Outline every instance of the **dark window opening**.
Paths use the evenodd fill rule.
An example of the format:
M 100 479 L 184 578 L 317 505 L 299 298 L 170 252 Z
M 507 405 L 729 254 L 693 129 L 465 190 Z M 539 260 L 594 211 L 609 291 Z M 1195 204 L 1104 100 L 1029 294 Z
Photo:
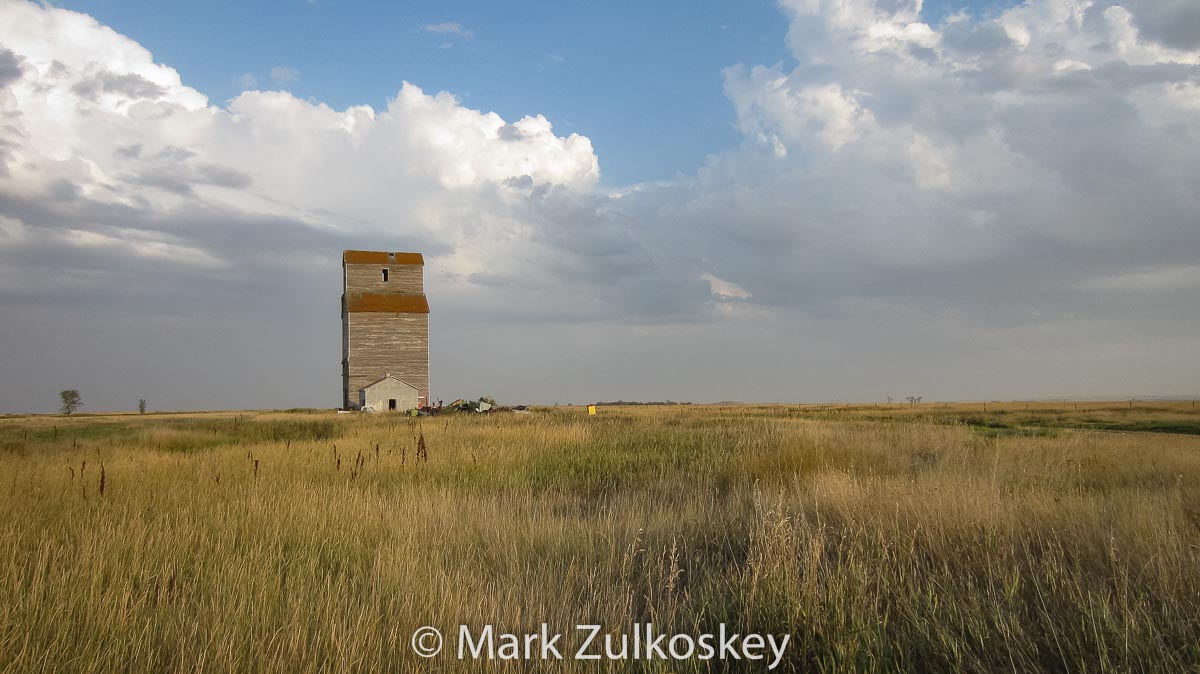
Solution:
M 389 270 L 385 268 L 381 270 L 381 274 L 382 282 L 388 282 L 389 276 Z
M 397 408 L 397 400 L 395 399 L 389 399 L 388 405 L 388 409 L 391 410 L 396 410 Z

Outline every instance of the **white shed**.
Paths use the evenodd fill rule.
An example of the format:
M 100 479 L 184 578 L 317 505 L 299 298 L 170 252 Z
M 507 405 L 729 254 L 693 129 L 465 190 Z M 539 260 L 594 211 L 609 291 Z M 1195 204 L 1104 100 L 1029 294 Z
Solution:
M 418 389 L 390 374 L 367 385 L 359 390 L 359 402 L 362 409 L 375 412 L 390 411 L 408 411 L 419 407 Z

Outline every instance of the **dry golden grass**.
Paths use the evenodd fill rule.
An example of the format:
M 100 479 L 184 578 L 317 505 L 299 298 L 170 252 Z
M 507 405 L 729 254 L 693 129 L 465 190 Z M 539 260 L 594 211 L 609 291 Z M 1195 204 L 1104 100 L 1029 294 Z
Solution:
M 1200 658 L 1200 436 L 1118 431 L 1113 426 L 1191 428 L 1200 418 L 1186 403 L 1121 407 L 1120 403 L 995 406 L 768 406 L 604 408 L 592 419 L 579 409 L 538 410 L 535 414 L 421 418 L 272 413 L 0 418 L 0 544 L 0 669 L 7 671 L 474 671 L 511 665 L 413 657 L 407 640 L 416 627 L 494 624 L 512 631 L 596 622 L 613 631 L 646 620 L 673 631 L 696 632 L 723 622 L 744 629 L 793 635 L 781 671 L 1198 671 Z M 702 671 L 705 663 L 566 662 L 518 664 L 516 669 Z M 415 460 L 422 434 L 429 460 Z

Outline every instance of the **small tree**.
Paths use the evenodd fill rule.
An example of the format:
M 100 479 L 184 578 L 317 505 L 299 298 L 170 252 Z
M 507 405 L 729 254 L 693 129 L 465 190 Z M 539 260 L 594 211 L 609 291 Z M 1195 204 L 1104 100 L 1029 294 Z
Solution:
M 143 398 L 139 400 L 138 405 L 138 409 L 140 414 L 144 414 L 146 410 L 146 400 Z
M 61 404 L 61 410 L 64 415 L 69 415 L 75 412 L 83 404 L 78 390 L 64 390 L 60 392 Z

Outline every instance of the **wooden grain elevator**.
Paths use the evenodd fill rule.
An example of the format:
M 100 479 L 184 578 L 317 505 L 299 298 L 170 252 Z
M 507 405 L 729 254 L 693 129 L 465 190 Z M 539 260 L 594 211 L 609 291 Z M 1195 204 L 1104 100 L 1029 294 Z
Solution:
M 418 253 L 344 250 L 343 255 L 342 334 L 342 357 L 343 409 L 359 408 L 359 390 L 385 377 L 392 376 L 417 389 L 418 406 L 429 406 L 429 346 L 428 323 L 429 307 L 423 286 L 423 256 Z

